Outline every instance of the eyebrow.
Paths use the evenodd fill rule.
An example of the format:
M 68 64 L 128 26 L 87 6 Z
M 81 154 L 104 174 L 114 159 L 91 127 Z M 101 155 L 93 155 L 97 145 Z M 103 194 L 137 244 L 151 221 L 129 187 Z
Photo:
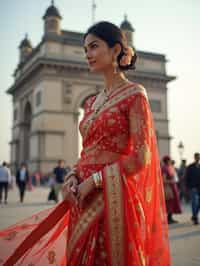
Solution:
M 91 41 L 87 46 L 90 46 L 95 43 L 99 41 L 97 40 L 93 40 L 95 41 Z M 84 47 L 85 51 L 87 48 L 85 45 Z

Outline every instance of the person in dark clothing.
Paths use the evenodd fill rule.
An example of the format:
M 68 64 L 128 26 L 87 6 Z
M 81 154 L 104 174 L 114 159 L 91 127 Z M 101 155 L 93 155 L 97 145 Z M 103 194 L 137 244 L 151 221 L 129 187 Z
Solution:
M 186 172 L 186 186 L 187 188 L 190 192 L 191 197 L 192 213 L 192 220 L 195 225 L 199 224 L 198 215 L 200 207 L 200 153 L 195 153 L 194 156 L 194 163 L 191 164 L 187 167 Z
M 24 197 L 27 183 L 28 183 L 29 179 L 29 173 L 27 167 L 25 163 L 22 163 L 20 169 L 18 169 L 16 176 L 16 183 L 19 189 L 20 197 L 20 202 L 23 202 L 24 201 Z
M 55 182 L 55 187 L 54 185 L 55 193 L 55 201 L 58 202 L 59 196 L 59 192 L 61 191 L 63 183 L 64 183 L 64 177 L 66 176 L 67 172 L 64 166 L 64 160 L 58 160 L 58 164 L 57 167 L 55 167 L 53 171 Z
M 186 175 L 185 177 L 187 167 L 187 163 L 186 159 L 182 159 L 181 162 L 181 164 L 178 170 L 179 184 L 180 196 L 180 200 L 182 200 L 183 199 L 187 204 L 189 201 L 189 196 L 187 192 L 186 185 L 186 179 L 185 181 Z

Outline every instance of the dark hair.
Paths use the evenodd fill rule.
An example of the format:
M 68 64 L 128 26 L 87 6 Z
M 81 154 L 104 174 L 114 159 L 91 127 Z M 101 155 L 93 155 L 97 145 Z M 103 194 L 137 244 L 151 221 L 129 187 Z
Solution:
M 88 34 L 92 34 L 106 42 L 107 44 L 110 48 L 114 47 L 114 45 L 118 43 L 121 47 L 121 51 L 117 58 L 118 66 L 120 70 L 125 71 L 131 69 L 135 69 L 135 65 L 137 57 L 136 53 L 133 54 L 131 61 L 129 65 L 121 66 L 120 63 L 121 58 L 126 54 L 124 50 L 128 47 L 127 40 L 124 33 L 122 32 L 120 28 L 112 23 L 104 21 L 95 24 L 90 27 L 84 35 L 84 41 Z
M 4 167 L 7 166 L 7 163 L 4 161 L 2 164 Z
M 165 155 L 162 160 L 163 160 L 164 163 L 169 163 L 167 162 L 171 161 L 171 159 L 169 155 Z

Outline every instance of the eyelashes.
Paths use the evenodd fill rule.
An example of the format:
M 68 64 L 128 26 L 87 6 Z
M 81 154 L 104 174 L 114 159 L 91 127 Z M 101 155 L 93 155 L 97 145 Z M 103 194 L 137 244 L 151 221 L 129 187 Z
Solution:
M 90 45 L 89 49 L 94 49 L 98 48 L 98 45 L 97 44 L 93 44 L 91 45 Z M 86 48 L 84 48 L 85 55 L 87 53 L 88 49 Z

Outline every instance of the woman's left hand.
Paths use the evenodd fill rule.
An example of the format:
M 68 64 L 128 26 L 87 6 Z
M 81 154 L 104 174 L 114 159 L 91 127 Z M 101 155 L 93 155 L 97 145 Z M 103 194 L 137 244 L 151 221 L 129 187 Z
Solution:
M 91 177 L 87 179 L 80 184 L 79 183 L 77 195 L 78 203 L 79 208 L 82 209 L 83 205 L 83 202 L 85 198 L 95 187 L 94 181 L 93 181 L 92 177 Z

